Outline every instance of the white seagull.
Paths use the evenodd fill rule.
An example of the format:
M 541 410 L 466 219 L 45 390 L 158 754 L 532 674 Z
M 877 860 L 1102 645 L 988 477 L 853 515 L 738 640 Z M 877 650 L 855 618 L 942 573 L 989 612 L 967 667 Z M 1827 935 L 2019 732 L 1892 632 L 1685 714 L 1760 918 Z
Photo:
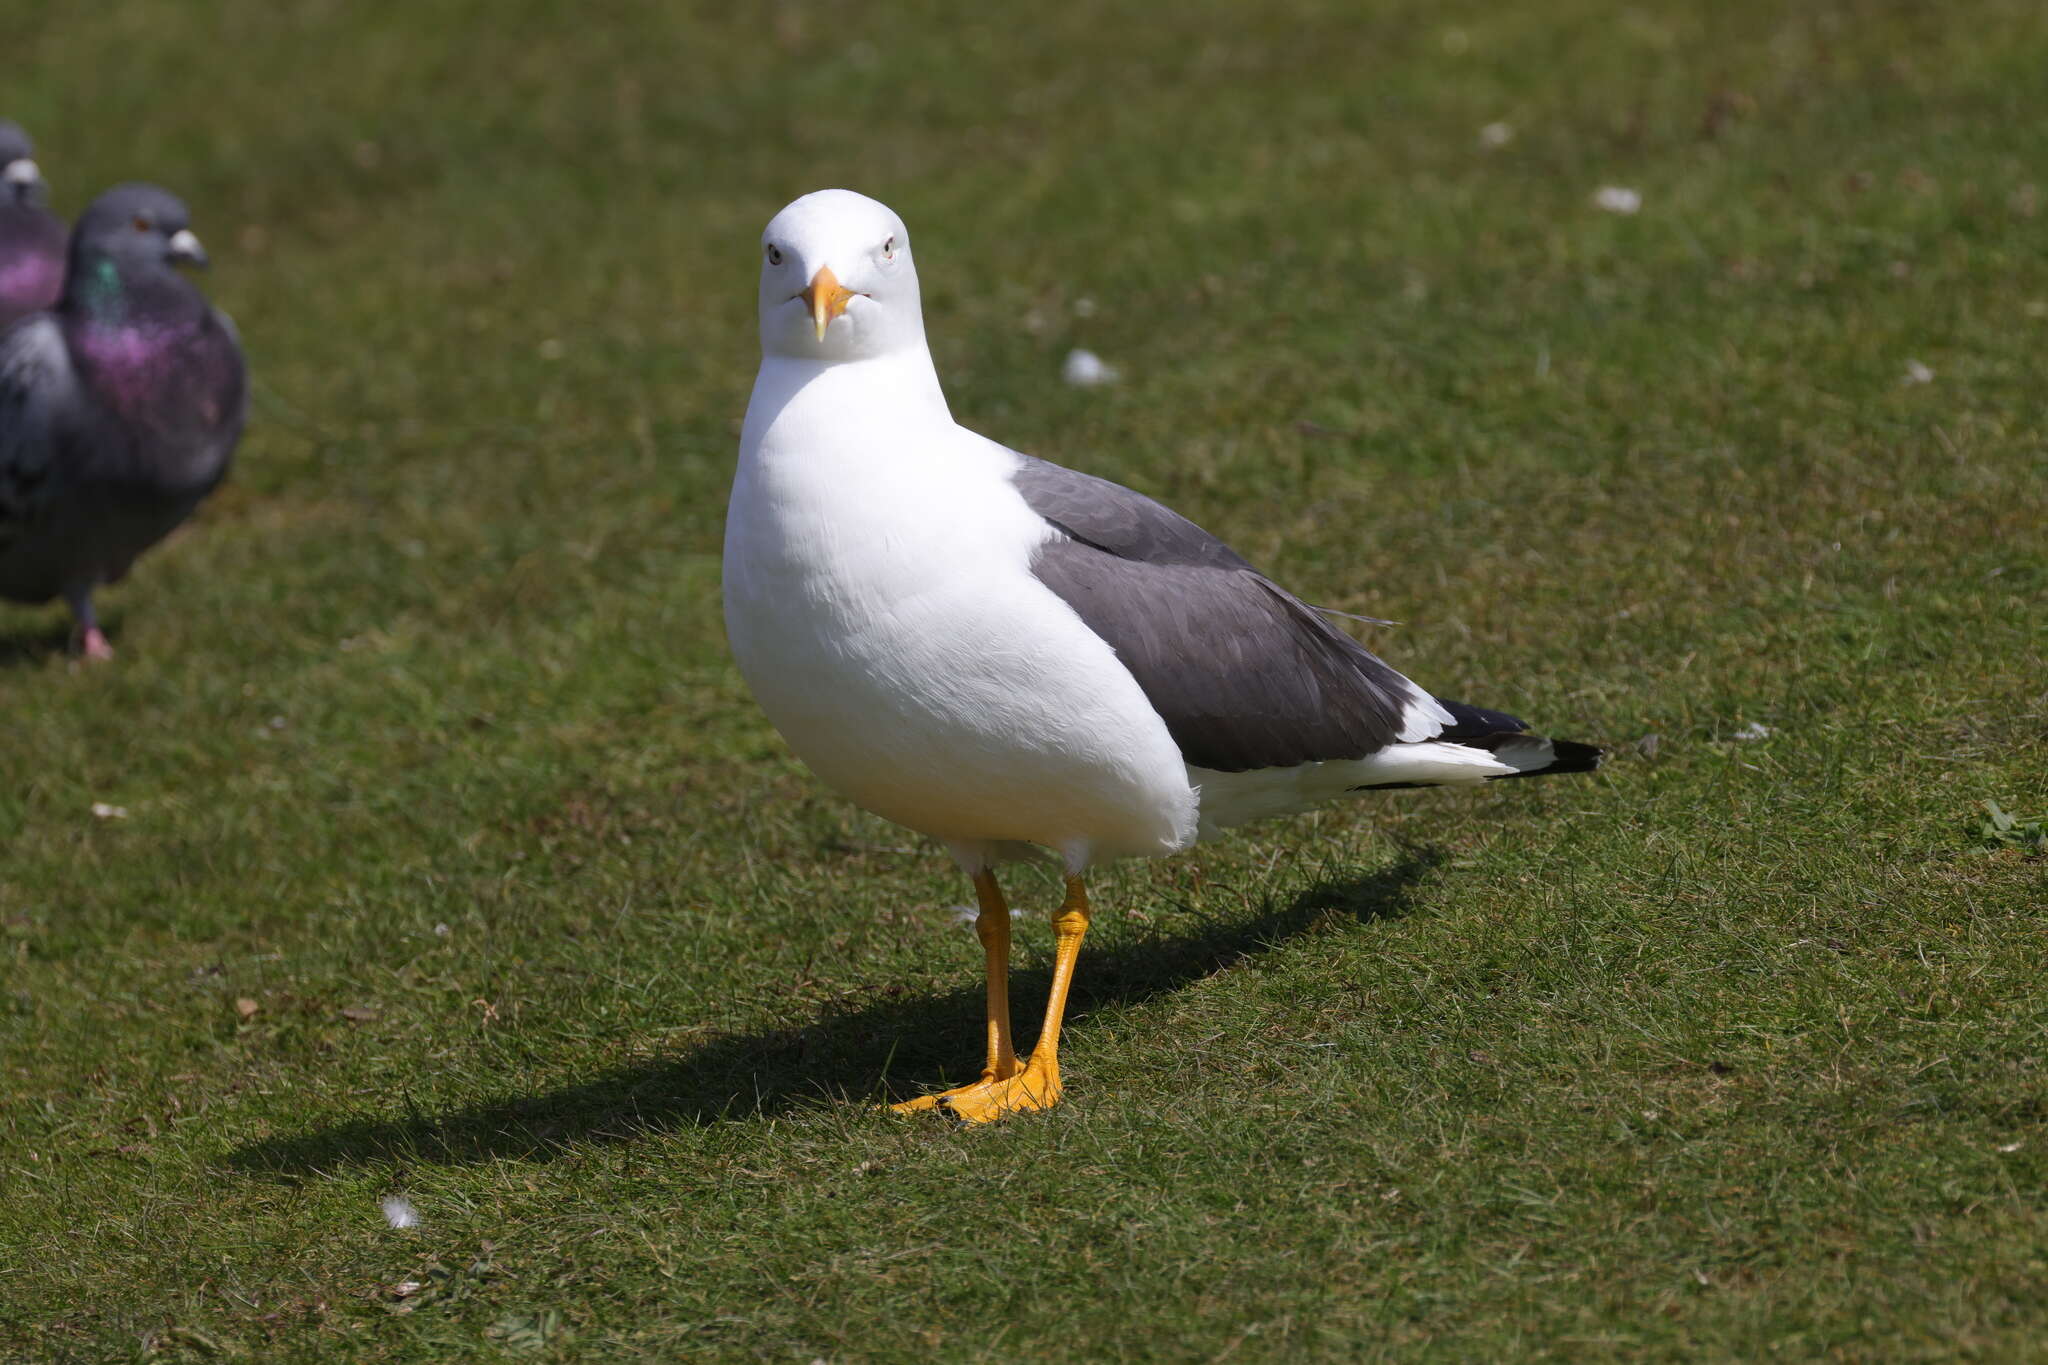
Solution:
M 1009 450 L 953 421 L 927 348 L 910 236 L 896 213 L 869 197 L 833 188 L 797 198 L 766 226 L 758 297 L 762 359 L 744 425 L 724 547 L 724 616 L 738 666 L 770 720 L 816 775 L 870 811 L 942 841 L 973 880 L 987 968 L 987 1054 L 978 1081 L 896 1106 L 982 1122 L 1059 1100 L 1058 1036 L 1089 912 L 1084 875 L 1105 859 L 1174 854 L 1216 830 L 1370 789 L 1459 783 L 1593 769 L 1597 748 L 1532 736 L 1515 717 L 1432 697 L 1186 518 L 1122 486 Z M 1027 1059 L 1012 1044 L 1007 992 L 1010 916 L 993 869 L 1038 845 L 1064 861 L 1067 894 L 1053 921 L 1057 955 L 1043 1028 Z

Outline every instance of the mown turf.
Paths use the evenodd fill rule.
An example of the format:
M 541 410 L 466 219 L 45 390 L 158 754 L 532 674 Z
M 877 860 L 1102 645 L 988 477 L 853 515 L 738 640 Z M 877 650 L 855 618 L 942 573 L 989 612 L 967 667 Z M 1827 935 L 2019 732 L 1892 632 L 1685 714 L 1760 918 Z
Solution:
M 2031 1359 L 2048 1331 L 2048 1016 L 2041 987 L 2048 863 L 2017 837 L 1985 843 L 1981 802 L 2048 817 L 2048 467 L 2042 358 L 2048 338 L 2048 26 L 2035 4 L 1420 5 L 949 7 L 275 3 L 116 4 L 31 11 L 9 30 L 7 112 L 33 128 L 66 211 L 104 182 L 146 174 L 187 195 L 253 359 L 256 407 L 233 483 L 104 603 L 120 659 L 74 667 L 55 611 L 0 615 L 0 1085 L 0 1356 L 29 1360 L 1738 1358 Z M 1372 640 L 1423 682 L 1614 750 L 1598 778 L 1371 800 L 1102 877 L 1058 1112 L 982 1131 L 890 1118 L 874 1101 L 967 1073 L 977 1051 L 978 953 L 951 911 L 967 890 L 942 856 L 819 790 L 747 700 L 724 651 L 716 602 L 722 503 L 752 370 L 755 234 L 788 197 L 834 183 L 887 198 L 916 232 L 936 351 L 957 414 L 1006 441 L 1164 495 L 1313 599 L 1407 623 Z M 1024 871 L 1021 1000 L 1043 987 L 1050 880 Z M 1124 371 L 1113 389 L 1063 387 L 1060 357 L 1084 344 Z M 1603 183 L 1640 191 L 1637 216 L 1594 208 Z M 395 1231 L 378 1203 L 397 1194 L 421 1221 Z

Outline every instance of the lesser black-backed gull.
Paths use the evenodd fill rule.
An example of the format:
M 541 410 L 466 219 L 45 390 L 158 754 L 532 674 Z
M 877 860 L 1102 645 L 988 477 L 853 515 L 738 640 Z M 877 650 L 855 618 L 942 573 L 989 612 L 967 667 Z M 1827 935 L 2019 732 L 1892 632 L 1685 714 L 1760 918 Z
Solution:
M 1084 875 L 1106 858 L 1173 854 L 1216 830 L 1360 791 L 1591 770 L 1599 750 L 1530 735 L 1515 717 L 1432 697 L 1193 523 L 1131 489 L 1015 452 L 953 422 L 927 346 L 909 234 L 883 204 L 841 189 L 800 197 L 772 219 L 763 236 L 759 304 L 763 356 L 744 426 L 724 545 L 724 599 L 729 638 L 741 671 L 772 722 L 819 777 L 870 811 L 943 841 L 975 884 L 987 971 L 987 1062 L 977 1082 L 901 1104 L 979 1122 L 1058 1101 L 1058 1031 L 1089 912 Z M 1055 916 L 1056 965 L 1042 1032 L 1027 1059 L 1012 1045 L 1006 983 L 1011 921 L 993 868 L 1034 846 L 1053 850 L 1065 864 L 1067 896 Z

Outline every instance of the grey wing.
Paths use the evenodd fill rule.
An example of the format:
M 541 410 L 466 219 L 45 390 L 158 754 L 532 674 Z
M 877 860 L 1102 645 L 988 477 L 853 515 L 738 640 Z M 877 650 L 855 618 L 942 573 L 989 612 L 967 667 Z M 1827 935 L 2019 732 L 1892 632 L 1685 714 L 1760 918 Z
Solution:
M 1116 651 L 1167 725 L 1188 764 L 1213 770 L 1236 771 L 1365 756 L 1396 742 L 1429 738 L 1450 720 L 1427 694 L 1255 569 L 1226 545 L 1179 514 L 1122 486 L 1024 456 L 1014 481 L 1029 506 L 1060 532 L 1039 549 L 1031 570 Z
M 63 453 L 72 438 L 72 418 L 80 394 L 77 378 L 57 320 L 46 313 L 28 317 L 0 336 L 0 555 L 40 518 L 43 508 L 59 493 L 64 464 Z
M 1078 472 L 1032 456 L 1017 454 L 1021 464 L 1012 476 L 1016 487 L 1035 512 L 1070 537 L 1117 557 L 1138 562 L 1192 565 L 1249 570 L 1253 567 L 1230 547 L 1188 519 L 1152 499 L 1114 482 Z

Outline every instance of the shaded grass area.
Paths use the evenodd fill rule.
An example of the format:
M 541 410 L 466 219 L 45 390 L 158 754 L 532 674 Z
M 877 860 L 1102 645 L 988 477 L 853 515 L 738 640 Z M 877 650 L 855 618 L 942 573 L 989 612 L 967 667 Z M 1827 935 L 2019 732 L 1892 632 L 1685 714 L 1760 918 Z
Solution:
M 886 1081 L 907 1071 L 937 1079 L 958 1059 L 946 1035 L 984 1009 L 980 986 L 944 993 L 911 992 L 893 984 L 867 997 L 835 998 L 799 1027 L 717 1038 L 690 1046 L 679 1057 L 648 1060 L 566 1089 L 436 1116 L 411 1115 L 401 1121 L 348 1123 L 307 1135 L 260 1141 L 232 1154 L 232 1165 L 289 1176 L 304 1176 L 347 1163 L 388 1161 L 477 1162 L 503 1158 L 546 1159 L 586 1142 L 627 1141 L 672 1127 L 785 1115 L 820 1097 L 881 1102 L 919 1092 Z M 1423 852 L 1370 876 L 1318 884 L 1297 895 L 1289 906 L 1175 935 L 1151 935 L 1092 956 L 1085 994 L 1077 991 L 1071 1006 L 1097 1015 L 1179 990 L 1337 913 L 1361 920 L 1404 913 L 1406 890 L 1441 858 Z M 1019 972 L 1012 987 L 1024 998 L 1045 997 L 1049 972 Z
M 438 2 L 388 14 L 219 1 L 31 18 L 10 92 L 69 211 L 102 182 L 148 174 L 187 195 L 253 359 L 256 414 L 233 482 L 102 606 L 122 656 L 111 669 L 74 668 L 55 611 L 0 616 L 0 1353 L 28 1359 L 1039 1359 L 2026 1357 L 2043 1331 L 2043 858 L 1982 836 L 1983 804 L 2048 817 L 2048 478 L 2039 359 L 2048 330 L 2048 132 L 2034 115 L 2048 29 L 2032 5 L 1385 7 L 1065 6 L 1023 22 L 926 6 L 691 12 Z M 1407 623 L 1370 639 L 1419 681 L 1612 749 L 1600 777 L 1365 801 L 1103 876 L 1057 1112 L 983 1132 L 893 1120 L 874 1101 L 966 1075 L 978 1044 L 978 953 L 951 910 L 968 892 L 938 854 L 818 790 L 761 720 L 726 660 L 716 605 L 722 502 L 752 369 L 754 237 L 781 202 L 829 182 L 886 197 L 917 233 L 935 350 L 956 414 L 1008 442 L 1165 496 L 1314 601 Z M 1053 879 L 1021 869 L 1019 1008 L 1043 990 Z M 1075 344 L 1124 370 L 1112 389 L 1057 383 Z M 1591 206 L 1602 183 L 1641 191 L 1633 217 Z M 393 1230 L 377 1206 L 397 1194 L 422 1221 Z

